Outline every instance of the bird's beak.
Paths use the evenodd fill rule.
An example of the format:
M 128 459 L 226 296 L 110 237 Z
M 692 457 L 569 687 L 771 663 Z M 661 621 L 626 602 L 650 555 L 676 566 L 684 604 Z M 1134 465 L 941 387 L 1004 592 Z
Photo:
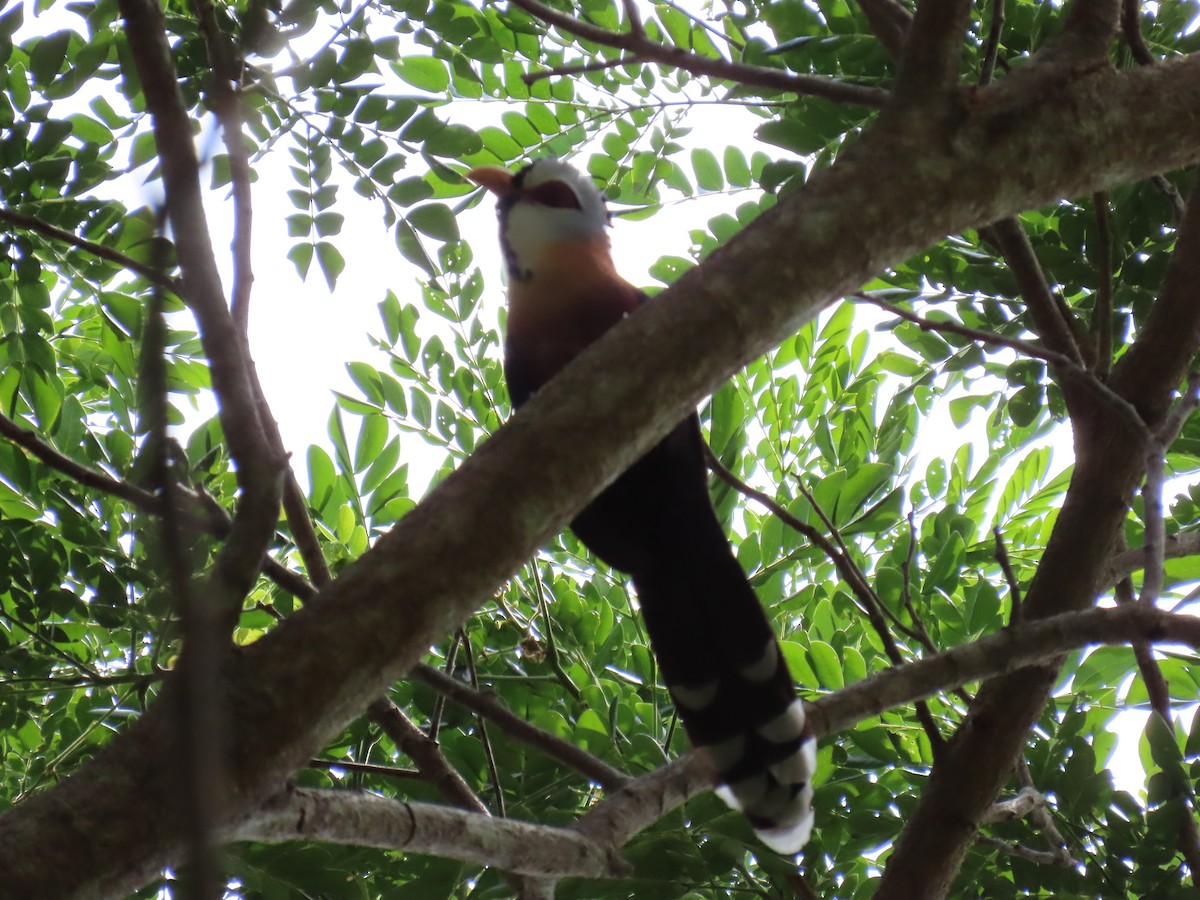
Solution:
M 467 179 L 481 186 L 498 197 L 502 197 L 512 192 L 513 188 L 514 177 L 510 172 L 497 167 L 483 166 L 474 168 L 464 175 Z

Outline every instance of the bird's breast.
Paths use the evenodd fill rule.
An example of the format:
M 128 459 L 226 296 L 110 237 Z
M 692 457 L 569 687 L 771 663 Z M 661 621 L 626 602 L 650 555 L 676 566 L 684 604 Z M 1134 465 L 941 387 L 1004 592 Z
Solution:
M 537 380 L 546 380 L 640 304 L 642 294 L 615 272 L 606 241 L 574 240 L 548 243 L 529 262 L 523 278 L 513 278 L 509 285 L 507 354 L 527 369 L 537 372 Z

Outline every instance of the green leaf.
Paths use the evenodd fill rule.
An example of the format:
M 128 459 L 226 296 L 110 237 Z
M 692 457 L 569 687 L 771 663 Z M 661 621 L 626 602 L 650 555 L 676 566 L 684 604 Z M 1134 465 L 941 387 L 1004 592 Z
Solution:
M 44 86 L 51 82 L 63 66 L 73 32 L 62 30 L 43 37 L 34 45 L 29 58 L 29 69 L 34 78 L 36 84 Z
M 483 145 L 479 134 L 469 127 L 461 125 L 447 125 L 428 137 L 423 144 L 426 152 L 435 156 L 458 158 L 479 152 Z
M 289 251 L 287 255 L 289 260 L 293 262 L 301 279 L 306 279 L 313 257 L 313 245 L 308 243 L 294 245 Z
M 404 257 L 415 264 L 433 278 L 438 274 L 437 268 L 426 252 L 416 232 L 406 219 L 400 219 L 396 225 L 396 245 Z
M 724 182 L 720 166 L 714 154 L 709 149 L 697 148 L 691 152 L 691 162 L 698 186 L 703 190 L 710 191 L 718 191 L 724 189 Z
M 830 690 L 839 690 L 844 687 L 845 681 L 841 660 L 833 647 L 822 641 L 815 640 L 810 643 L 809 650 L 809 658 L 821 686 Z
M 387 442 L 388 434 L 387 418 L 379 415 L 364 417 L 362 422 L 355 453 L 354 472 L 363 472 L 377 457 Z
M 310 487 L 309 494 L 310 503 L 314 508 L 321 509 L 326 505 L 332 495 L 337 473 L 330 457 L 320 448 L 314 445 L 310 445 L 307 455 L 308 477 Z
M 111 144 L 114 139 L 111 131 L 103 123 L 81 113 L 76 113 L 66 119 L 70 123 L 72 135 L 85 142 L 97 145 L 104 145 Z
M 427 56 L 407 56 L 392 64 L 392 69 L 401 79 L 420 90 L 435 93 L 444 92 L 449 86 L 449 75 L 442 60 Z
M 780 120 L 763 124 L 756 129 L 755 136 L 758 140 L 793 152 L 799 155 L 809 155 L 823 148 L 826 142 L 819 136 L 815 134 L 803 123 L 791 120 Z
M 20 62 L 11 65 L 8 71 L 8 90 L 14 106 L 22 112 L 27 109 L 31 98 L 31 93 L 28 81 L 26 69 Z
M 724 152 L 724 166 L 725 176 L 732 187 L 744 188 L 752 186 L 752 175 L 749 163 L 741 149 L 734 146 L 727 146 Z
M 410 211 L 407 218 L 410 224 L 418 231 L 443 242 L 454 242 L 459 240 L 459 233 L 456 217 L 447 205 L 440 203 L 429 203 L 415 208 Z
M 341 254 L 333 244 L 325 241 L 318 241 L 315 246 L 318 261 L 330 291 L 334 289 L 338 277 L 345 269 L 345 261 Z

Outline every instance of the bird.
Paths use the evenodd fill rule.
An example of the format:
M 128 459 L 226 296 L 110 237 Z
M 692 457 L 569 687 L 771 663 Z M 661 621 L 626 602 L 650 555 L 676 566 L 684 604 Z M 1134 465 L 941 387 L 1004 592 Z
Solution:
M 630 578 L 660 672 L 691 743 L 708 761 L 719 797 L 743 813 L 763 843 L 780 854 L 797 854 L 811 836 L 816 743 L 774 631 L 716 515 L 708 491 L 708 474 L 699 417 L 693 412 L 576 516 L 569 527 L 599 560 Z M 501 246 L 508 279 L 504 372 L 514 411 L 601 334 L 651 300 L 617 273 L 608 238 L 609 215 L 603 195 L 591 179 L 557 157 L 542 157 L 514 172 L 491 166 L 473 167 L 464 177 L 496 196 Z

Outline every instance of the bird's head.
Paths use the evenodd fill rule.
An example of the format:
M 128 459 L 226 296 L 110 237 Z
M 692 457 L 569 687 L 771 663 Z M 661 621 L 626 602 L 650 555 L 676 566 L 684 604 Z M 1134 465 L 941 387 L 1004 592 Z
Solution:
M 496 167 L 477 167 L 466 173 L 466 177 L 496 195 L 501 239 L 510 276 L 520 279 L 535 268 L 545 252 L 555 244 L 565 241 L 602 241 L 607 246 L 606 228 L 609 218 L 603 196 L 590 178 L 563 161 L 548 157 L 534 161 L 514 174 Z

